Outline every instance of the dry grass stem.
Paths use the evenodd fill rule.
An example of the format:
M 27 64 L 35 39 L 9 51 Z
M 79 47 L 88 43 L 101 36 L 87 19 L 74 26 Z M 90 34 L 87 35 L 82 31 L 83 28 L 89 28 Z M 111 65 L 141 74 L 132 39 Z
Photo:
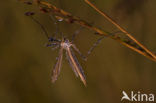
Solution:
M 54 15 L 56 19 L 61 19 L 69 23 L 73 23 L 78 24 L 81 26 L 89 29 L 100 35 L 106 36 L 117 41 L 127 47 L 135 51 L 151 60 L 155 61 L 156 63 L 156 55 L 155 55 L 149 50 L 139 42 L 130 34 L 118 24 L 113 20 L 105 13 L 100 10 L 94 5 L 89 1 L 87 0 L 83 0 L 92 7 L 99 13 L 103 16 L 114 25 L 123 33 L 124 33 L 125 36 L 127 36 L 127 39 L 125 39 L 118 35 L 120 33 L 117 33 L 113 35 L 111 35 L 112 33 L 104 31 L 98 28 L 83 20 L 78 17 L 74 16 L 71 14 L 61 9 L 60 9 L 53 5 L 47 2 L 38 0 L 34 0 L 35 3 L 34 4 L 38 5 L 41 11 L 45 13 L 50 13 Z M 20 1 L 25 1 L 23 0 L 22 0 Z

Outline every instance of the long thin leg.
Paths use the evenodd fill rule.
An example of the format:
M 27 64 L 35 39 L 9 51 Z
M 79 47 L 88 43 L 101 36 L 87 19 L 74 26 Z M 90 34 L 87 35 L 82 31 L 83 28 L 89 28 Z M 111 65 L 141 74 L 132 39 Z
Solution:
M 72 44 L 72 48 L 73 47 L 75 51 L 77 51 L 82 58 L 82 59 L 86 61 L 87 59 L 86 58 L 79 50 L 76 46 L 77 45 Z
M 36 13 L 32 12 L 26 12 L 25 14 L 26 16 L 30 16 L 30 18 L 40 26 L 45 35 L 48 39 L 50 41 L 59 41 L 59 40 L 52 38 L 54 37 L 49 37 L 49 35 L 45 28 L 38 20 L 33 17 L 33 15 Z
M 34 22 L 35 22 L 40 26 L 44 33 L 47 38 L 50 39 L 49 35 L 44 26 L 36 19 L 34 17 L 30 16 Z
M 105 36 L 103 36 L 99 38 L 93 45 L 89 50 L 87 54 L 87 56 L 84 56 L 76 46 L 77 45 L 72 44 L 72 48 L 73 47 L 75 51 L 77 51 L 82 58 L 82 59 L 86 61 L 88 57 L 95 48 L 96 46 L 97 48 L 97 45 L 101 42 L 104 37 Z
M 50 49 L 54 50 L 56 49 L 61 46 L 57 45 L 54 47 Z
M 73 33 L 71 42 L 73 43 L 75 39 L 75 38 L 80 32 L 83 28 L 84 27 L 81 27 Z
M 95 46 L 96 48 L 99 43 L 100 45 L 100 43 L 104 37 L 105 36 L 103 36 L 99 38 L 93 45 L 89 50 L 87 54 L 87 58 L 95 48 Z
M 52 50 L 54 50 L 58 48 L 59 47 L 61 46 L 57 43 L 50 43 L 45 45 L 47 46 L 45 47 L 51 47 Z
M 82 58 L 86 61 L 88 57 L 91 53 L 97 46 L 97 45 L 101 43 L 102 39 L 106 37 L 104 36 L 103 36 L 99 38 L 93 45 L 89 50 L 86 56 L 85 57 L 73 43 L 72 46 L 79 54 Z M 118 32 L 111 33 L 110 36 L 121 32 L 116 31 Z
M 59 29 L 59 23 L 58 25 L 59 20 L 56 20 L 54 16 L 52 15 L 53 14 L 49 15 L 51 20 L 54 22 L 56 29 L 56 31 L 54 35 L 52 36 L 54 37 L 57 35 L 55 34 L 60 34 Z
M 89 50 L 86 57 L 87 59 L 88 57 L 91 53 L 97 46 L 97 45 L 101 43 L 102 39 L 106 37 L 107 36 L 103 36 L 99 38 L 93 45 Z M 117 31 L 112 33 L 108 36 L 116 35 L 114 34 L 121 33 L 120 31 L 119 31 Z
M 79 50 L 76 46 L 77 45 L 72 44 L 72 48 L 73 47 L 75 51 L 77 51 L 82 58 L 82 59 L 86 61 L 88 57 L 95 48 L 96 46 L 97 48 L 97 45 L 101 42 L 104 37 L 105 36 L 101 37 L 93 44 L 93 45 L 89 50 L 87 54 L 87 56 L 84 56 Z
M 46 44 L 46 47 L 52 47 L 58 45 L 58 43 L 50 43 Z

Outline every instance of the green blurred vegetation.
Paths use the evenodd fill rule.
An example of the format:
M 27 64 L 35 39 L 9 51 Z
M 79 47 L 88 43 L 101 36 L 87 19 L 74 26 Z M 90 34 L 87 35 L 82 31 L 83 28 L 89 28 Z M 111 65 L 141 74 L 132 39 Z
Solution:
M 79 78 L 76 78 L 64 55 L 64 59 L 60 75 L 55 84 L 51 84 L 50 79 L 52 68 L 55 63 L 55 60 L 58 55 L 58 50 L 53 51 L 49 48 L 45 47 L 47 40 L 39 26 L 28 17 L 24 15 L 25 12 L 30 11 L 35 11 L 36 13 L 35 17 L 44 24 L 50 34 L 52 34 L 56 31 L 54 23 L 50 20 L 48 16 L 39 12 L 37 6 L 29 6 L 15 0 L 3 0 L 0 4 L 0 33 L 1 37 L 0 44 L 0 103 L 120 103 L 121 95 L 122 90 L 129 91 L 139 91 L 145 93 L 152 93 L 156 94 L 156 63 L 131 50 L 108 38 L 105 38 L 102 42 L 93 52 L 89 57 L 87 62 L 83 61 L 80 57 L 78 58 L 85 72 L 87 79 L 87 89 L 82 83 Z M 135 37 L 151 50 L 156 52 L 156 31 L 155 27 L 156 21 L 156 9 L 156 0 L 98 0 L 94 1 L 92 0 L 97 7 L 106 12 Z M 106 31 L 116 31 L 117 29 L 91 8 L 82 0 L 51 0 L 55 5 L 85 20 Z M 75 43 L 82 53 L 86 54 L 89 49 L 98 37 L 91 31 L 83 29 L 76 39 Z M 62 22 L 60 25 L 60 31 L 70 39 L 75 30 L 79 29 L 79 26 Z

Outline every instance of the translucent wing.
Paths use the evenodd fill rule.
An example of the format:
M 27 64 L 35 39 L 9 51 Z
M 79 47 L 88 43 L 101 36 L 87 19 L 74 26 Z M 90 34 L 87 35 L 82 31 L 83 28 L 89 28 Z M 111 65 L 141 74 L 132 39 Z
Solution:
M 72 69 L 74 72 L 76 76 L 77 77 L 78 77 L 78 73 L 75 68 L 67 52 L 66 51 L 66 55 L 68 62 L 69 60 L 70 67 L 71 65 Z
M 58 56 L 57 61 L 54 67 L 53 72 L 51 79 L 52 79 L 52 83 L 54 83 L 57 79 L 60 72 L 61 67 L 62 63 L 63 53 L 63 47 L 61 47 L 59 53 L 59 58 Z
M 77 76 L 78 75 L 79 75 L 81 80 L 84 84 L 86 87 L 86 80 L 83 69 L 82 68 L 78 61 L 71 48 L 68 48 L 66 52 L 66 54 L 68 58 L 70 64 L 73 69 L 73 70 Z

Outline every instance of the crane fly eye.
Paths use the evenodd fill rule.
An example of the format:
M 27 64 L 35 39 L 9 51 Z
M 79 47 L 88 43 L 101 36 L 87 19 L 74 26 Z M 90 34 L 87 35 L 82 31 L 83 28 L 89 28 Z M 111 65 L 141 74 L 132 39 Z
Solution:
M 65 39 L 65 43 L 68 43 L 70 41 L 67 39 Z

